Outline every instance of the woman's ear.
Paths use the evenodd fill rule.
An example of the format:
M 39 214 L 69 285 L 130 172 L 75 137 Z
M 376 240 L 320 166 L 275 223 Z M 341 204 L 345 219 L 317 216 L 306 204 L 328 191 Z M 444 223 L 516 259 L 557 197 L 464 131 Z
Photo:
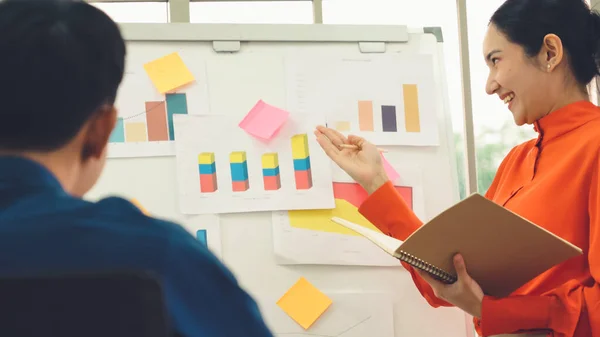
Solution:
M 547 34 L 544 38 L 538 59 L 540 63 L 545 71 L 550 72 L 554 70 L 562 61 L 564 56 L 564 51 L 562 41 L 557 35 L 553 34 Z

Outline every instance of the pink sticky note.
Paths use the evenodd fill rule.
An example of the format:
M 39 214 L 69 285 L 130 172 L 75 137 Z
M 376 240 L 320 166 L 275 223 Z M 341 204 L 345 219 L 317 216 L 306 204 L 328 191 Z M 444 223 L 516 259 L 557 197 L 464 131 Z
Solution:
M 271 139 L 275 134 L 283 125 L 289 117 L 289 112 L 270 105 L 261 100 L 260 99 L 257 103 L 249 112 L 240 123 L 239 126 L 251 135 L 267 140 Z
M 384 168 L 388 177 L 392 183 L 393 182 L 396 181 L 401 176 L 398 173 L 391 165 L 387 160 L 381 152 L 381 157 L 383 162 Z

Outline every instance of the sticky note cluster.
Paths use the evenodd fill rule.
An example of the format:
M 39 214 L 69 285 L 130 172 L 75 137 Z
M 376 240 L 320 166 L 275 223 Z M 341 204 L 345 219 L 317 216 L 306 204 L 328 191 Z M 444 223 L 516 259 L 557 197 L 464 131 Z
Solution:
M 278 300 L 277 305 L 296 322 L 305 329 L 309 329 L 330 306 L 333 301 L 303 277 L 302 277 Z
M 266 103 L 262 100 L 259 100 L 255 105 L 242 120 L 239 124 L 239 127 L 243 129 L 248 133 L 263 140 L 270 140 L 284 124 L 287 120 L 289 116 L 289 112 Z

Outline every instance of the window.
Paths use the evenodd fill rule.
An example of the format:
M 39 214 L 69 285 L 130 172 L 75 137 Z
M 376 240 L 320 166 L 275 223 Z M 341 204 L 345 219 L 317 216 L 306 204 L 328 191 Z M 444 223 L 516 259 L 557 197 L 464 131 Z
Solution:
M 465 170 L 464 159 L 464 144 L 462 88 L 458 40 L 458 31 L 456 2 L 445 0 L 416 1 L 412 0 L 323 0 L 323 21 L 327 24 L 363 24 L 406 25 L 410 27 L 441 26 L 444 38 L 444 45 L 445 67 L 450 109 L 452 120 L 457 157 L 457 161 L 460 183 L 461 199 L 466 194 L 464 175 Z
M 249 1 L 231 2 L 227 2 L 194 2 L 190 4 L 190 22 L 195 23 L 257 23 L 280 24 L 310 24 L 313 22 L 312 1 Z
M 502 4 L 505 0 L 490 0 L 486 1 L 468 0 L 467 7 L 469 44 L 470 50 L 469 54 L 470 58 L 474 126 L 477 164 L 478 190 L 483 193 L 488 189 L 502 160 L 511 148 L 523 142 L 536 136 L 533 126 L 527 125 L 520 127 L 516 126 L 511 113 L 503 102 L 495 95 L 486 95 L 485 88 L 488 72 L 488 68 L 484 61 L 482 46 L 484 37 L 487 30 L 489 19 L 497 8 Z
M 92 2 L 91 4 L 101 9 L 115 21 L 121 23 L 168 23 L 168 2 L 109 2 L 94 3 Z

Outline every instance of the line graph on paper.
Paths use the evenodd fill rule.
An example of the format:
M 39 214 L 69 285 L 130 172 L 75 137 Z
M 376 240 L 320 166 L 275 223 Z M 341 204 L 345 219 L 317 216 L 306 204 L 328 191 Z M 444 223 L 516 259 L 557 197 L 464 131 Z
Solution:
M 291 337 L 301 337 L 305 336 L 322 337 L 344 337 L 348 335 L 356 328 L 360 326 L 367 321 L 371 319 L 372 316 L 369 316 L 337 334 L 333 335 L 325 335 L 314 333 L 299 333 L 295 332 L 287 333 L 274 333 L 279 337 L 284 337 L 282 336 Z
M 311 327 L 305 330 L 275 304 L 277 296 L 263 296 L 257 295 L 256 298 L 267 324 L 275 336 L 280 337 L 386 337 L 394 336 L 393 311 L 393 304 L 388 295 L 378 293 L 368 294 L 346 293 L 328 293 L 327 296 L 331 298 L 333 303 Z

